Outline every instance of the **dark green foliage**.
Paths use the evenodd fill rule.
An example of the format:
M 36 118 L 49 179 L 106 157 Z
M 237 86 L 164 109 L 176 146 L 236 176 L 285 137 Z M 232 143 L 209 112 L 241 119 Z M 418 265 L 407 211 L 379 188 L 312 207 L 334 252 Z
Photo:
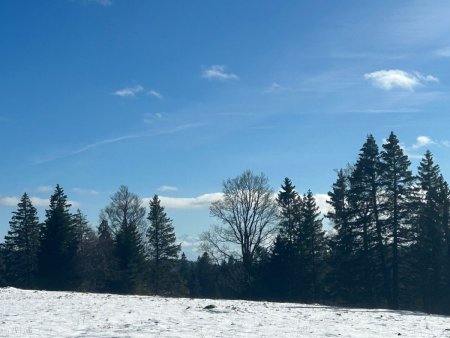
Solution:
M 385 306 L 391 302 L 391 291 L 387 261 L 386 238 L 387 234 L 386 224 L 383 220 L 383 209 L 380 203 L 382 186 L 380 173 L 381 165 L 378 147 L 373 136 L 369 135 L 362 147 L 357 161 L 349 176 L 349 189 L 348 196 L 350 215 L 353 232 L 355 236 L 355 245 L 360 247 L 356 249 L 356 259 L 360 261 L 362 269 L 360 272 L 355 272 L 359 280 L 360 297 L 364 299 L 367 305 Z M 374 300 L 384 296 L 384 302 L 380 303 Z
M 216 278 L 217 280 L 216 271 L 216 267 L 212 263 L 208 254 L 205 252 L 202 256 L 198 257 L 196 264 L 196 275 L 198 286 L 198 295 L 208 298 L 215 298 L 218 292 L 217 287 Z
M 270 285 L 271 293 L 276 295 L 276 299 L 285 300 L 298 298 L 300 291 L 299 284 L 300 256 L 298 247 L 301 219 L 301 213 L 302 199 L 295 190 L 295 187 L 289 178 L 285 178 L 277 197 L 277 202 L 279 209 L 279 233 L 274 242 L 269 263 L 270 264 L 267 277 Z
M 414 253 L 417 259 L 415 265 L 420 287 L 420 293 L 425 311 L 434 311 L 439 310 L 439 305 L 442 303 L 440 298 L 443 293 L 444 283 L 444 273 L 447 259 L 445 243 L 446 227 L 448 230 L 448 194 L 445 183 L 440 174 L 440 170 L 438 165 L 434 164 L 433 157 L 430 151 L 427 151 L 419 166 L 418 175 L 419 200 L 417 205 L 417 224 L 415 237 L 417 238 Z
M 413 190 L 414 178 L 410 169 L 410 162 L 408 158 L 404 153 L 397 138 L 394 133 L 391 133 L 381 152 L 380 175 L 380 184 L 382 192 L 382 207 L 384 211 L 386 230 L 390 239 L 392 279 L 392 308 L 397 309 L 400 303 L 400 279 L 401 277 L 402 249 L 411 244 L 411 224 L 412 206 L 411 199 L 413 195 Z
M 135 293 L 216 298 L 235 298 L 314 302 L 352 306 L 400 308 L 450 314 L 450 188 L 428 150 L 419 165 L 417 176 L 413 176 L 408 159 L 395 135 L 391 133 L 380 154 L 373 135 L 368 135 L 355 164 L 337 172 L 337 178 L 328 195 L 331 209 L 326 216 L 333 226 L 326 235 L 322 227 L 322 218 L 312 192 L 299 196 L 291 180 L 286 177 L 275 200 L 265 175 L 255 176 L 249 171 L 224 182 L 224 197 L 212 205 L 210 211 L 221 223 L 202 237 L 206 251 L 194 261 L 189 261 L 184 253 L 179 260 L 180 244 L 176 244 L 175 229 L 156 194 L 150 202 L 150 211 L 146 223 L 145 210 L 139 197 L 123 186 L 112 196 L 110 204 L 101 213 L 101 221 L 96 234 L 90 227 L 85 216 L 78 210 L 73 216 L 63 190 L 58 184 L 51 198 L 44 225 L 39 224 L 36 211 L 25 193 L 11 219 L 9 231 L 0 247 L 0 286 L 39 287 L 54 290 L 82 290 L 100 292 Z
M 8 284 L 19 287 L 30 288 L 36 287 L 37 267 L 37 256 L 39 248 L 40 234 L 40 226 L 36 210 L 32 204 L 30 199 L 26 193 L 24 193 L 18 205 L 17 211 L 14 211 L 10 223 L 10 229 L 5 237 L 5 240 L 3 253 L 5 273 L 5 278 Z
M 148 253 L 150 262 L 152 269 L 152 288 L 155 293 L 172 293 L 172 291 L 167 289 L 170 280 L 177 277 L 174 270 L 174 261 L 178 256 L 181 249 L 181 244 L 176 244 L 176 238 L 172 221 L 165 212 L 157 195 L 156 194 L 150 202 L 150 209 L 148 219 L 150 223 L 147 231 L 148 245 Z
M 292 182 L 289 178 L 285 178 L 284 182 L 279 193 L 278 192 L 277 201 L 280 212 L 279 235 L 289 243 L 293 245 L 296 241 L 298 232 L 298 228 L 300 220 L 300 215 L 302 202 L 301 198 L 295 190 L 295 187 Z
M 95 260 L 98 239 L 94 230 L 90 227 L 85 215 L 78 209 L 76 213 L 73 216 L 73 224 L 78 240 L 77 263 L 77 274 L 79 278 L 79 290 L 92 291 L 96 289 L 96 281 L 95 277 L 97 268 Z
M 49 209 L 46 210 L 46 219 L 42 231 L 39 255 L 39 274 L 42 287 L 53 290 L 62 290 L 75 287 L 78 280 L 76 273 L 76 261 L 79 242 L 79 237 L 69 210 L 71 205 L 67 202 L 67 197 L 61 187 L 57 185 L 54 193 L 50 198 L 50 202 Z
M 6 282 L 6 276 L 4 260 L 4 245 L 2 242 L 0 245 L 0 287 L 3 287 L 7 285 Z
M 117 259 L 115 255 L 115 244 L 111 230 L 106 220 L 102 220 L 97 230 L 97 235 L 98 239 L 95 251 L 94 260 L 96 268 L 95 275 L 95 289 L 101 292 L 112 292 L 118 289 L 118 272 Z
M 330 271 L 327 279 L 330 289 L 330 296 L 334 301 L 342 303 L 357 303 L 357 295 L 355 294 L 356 286 L 356 271 L 355 267 L 356 259 L 356 235 L 352 225 L 351 212 L 348 200 L 349 191 L 349 185 L 348 178 L 343 169 L 338 171 L 337 179 L 329 193 L 329 203 L 332 208 L 326 216 L 331 220 L 334 229 L 329 244 L 331 249 L 330 266 Z
M 314 197 L 310 190 L 303 197 L 301 222 L 298 237 L 298 246 L 300 258 L 300 264 L 302 277 L 301 278 L 300 287 L 302 287 L 302 298 L 308 301 L 318 301 L 322 298 L 323 292 L 323 279 L 325 271 L 326 249 L 327 251 L 325 236 L 322 226 L 322 219 Z

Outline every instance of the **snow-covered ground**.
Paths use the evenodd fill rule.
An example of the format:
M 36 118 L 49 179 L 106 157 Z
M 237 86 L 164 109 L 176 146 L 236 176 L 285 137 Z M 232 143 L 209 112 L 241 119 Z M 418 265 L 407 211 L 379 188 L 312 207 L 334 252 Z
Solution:
M 450 337 L 450 317 L 428 315 L 421 313 L 398 311 L 353 309 L 298 304 L 242 301 L 152 297 L 142 296 L 126 296 L 64 292 L 53 292 L 22 290 L 11 288 L 2 288 L 0 292 L 0 337 L 204 337 L 400 337 Z M 204 309 L 209 305 L 214 305 L 213 309 Z

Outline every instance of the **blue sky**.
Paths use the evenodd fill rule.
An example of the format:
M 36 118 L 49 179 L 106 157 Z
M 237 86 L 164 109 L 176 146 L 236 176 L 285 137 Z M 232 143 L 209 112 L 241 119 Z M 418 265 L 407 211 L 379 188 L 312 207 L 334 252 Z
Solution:
M 16 200 L 25 190 L 31 195 L 42 213 L 56 183 L 62 184 L 70 198 L 96 226 L 100 209 L 107 205 L 111 194 L 123 183 L 143 198 L 159 193 L 174 221 L 178 237 L 186 242 L 186 251 L 197 235 L 214 223 L 208 212 L 208 203 L 219 195 L 222 179 L 236 176 L 246 169 L 267 174 L 275 190 L 286 176 L 290 177 L 301 192 L 312 189 L 322 200 L 335 178 L 334 170 L 354 161 L 367 134 L 372 132 L 380 143 L 394 129 L 416 168 L 419 156 L 429 147 L 447 178 L 450 170 L 449 94 L 450 72 L 450 3 L 446 1 L 245 1 L 58 0 L 54 1 L 0 1 L 0 141 L 2 152 L 0 171 L 0 235 L 5 234 Z

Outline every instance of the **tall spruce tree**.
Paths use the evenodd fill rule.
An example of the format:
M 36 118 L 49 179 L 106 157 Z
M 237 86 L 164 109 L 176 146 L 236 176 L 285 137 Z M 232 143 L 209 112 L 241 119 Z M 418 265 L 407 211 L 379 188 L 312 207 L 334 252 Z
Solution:
M 445 192 L 441 194 L 441 189 L 445 189 L 441 176 L 439 166 L 435 164 L 431 152 L 427 151 L 419 165 L 418 172 L 418 180 L 421 200 L 418 206 L 418 233 L 416 237 L 418 242 L 418 254 L 417 252 L 420 279 L 421 283 L 421 296 L 425 311 L 435 311 L 439 310 L 439 305 L 443 287 L 443 277 L 445 262 L 444 254 L 445 252 L 445 228 L 446 216 L 444 212 L 447 199 Z
M 174 228 L 171 220 L 167 215 L 158 196 L 154 195 L 153 199 L 150 202 L 150 210 L 147 218 L 150 223 L 147 233 L 149 253 L 149 257 L 152 268 L 152 287 L 155 293 L 168 292 L 167 287 L 170 283 L 163 283 L 168 281 L 172 278 L 170 269 L 178 255 L 181 249 L 181 244 L 177 244 Z M 165 286 L 167 290 L 163 290 Z
M 296 191 L 294 186 L 289 178 L 285 178 L 276 200 L 279 208 L 279 233 L 274 243 L 271 253 L 268 275 L 268 279 L 272 290 L 272 293 L 275 298 L 283 300 L 294 299 L 298 297 L 299 291 L 297 283 L 300 271 L 298 245 L 298 236 L 301 217 L 301 204 L 302 200 Z
M 106 220 L 101 220 L 101 221 L 97 229 L 97 233 L 98 239 L 95 252 L 96 252 L 94 260 L 96 268 L 96 289 L 101 292 L 110 292 L 117 291 L 117 273 L 117 259 L 115 255 L 115 245 L 112 232 Z
M 370 134 L 362 147 L 354 169 L 352 187 L 355 191 L 352 195 L 354 201 L 353 205 L 360 210 L 355 210 L 359 217 L 357 217 L 357 223 L 362 230 L 364 259 L 363 258 L 366 281 L 367 293 L 370 297 L 376 297 L 379 292 L 384 299 L 384 303 L 377 306 L 391 304 L 391 294 L 390 281 L 387 263 L 387 257 L 385 244 L 386 238 L 386 226 L 382 219 L 382 209 L 380 205 L 381 192 L 379 151 L 374 137 Z
M 412 206 L 411 201 L 413 193 L 414 178 L 410 169 L 410 162 L 407 156 L 404 152 L 395 134 L 392 132 L 384 145 L 381 153 L 380 176 L 384 215 L 391 249 L 392 285 L 392 307 L 398 310 L 400 302 L 400 270 L 402 257 L 401 256 L 401 248 L 411 244 L 411 227 L 410 225 L 412 212 L 411 208 Z
M 444 240 L 445 244 L 443 262 L 443 267 L 444 271 L 443 276 L 444 282 L 444 286 L 442 289 L 440 300 L 442 305 L 440 310 L 444 313 L 449 314 L 450 310 L 448 304 L 450 304 L 450 191 L 448 183 L 445 180 L 442 175 L 440 175 L 439 184 L 440 188 L 439 190 L 440 194 L 439 198 L 441 202 L 441 214 L 442 226 L 444 234 Z
M 304 288 L 304 300 L 312 301 L 318 302 L 323 294 L 323 280 L 326 256 L 326 246 L 325 233 L 323 229 L 321 216 L 314 197 L 310 189 L 303 197 L 302 210 L 302 219 L 298 235 L 298 241 L 299 253 L 301 257 L 302 276 Z
M 69 210 L 71 206 L 67 201 L 67 197 L 62 187 L 57 185 L 53 194 L 50 198 L 50 202 L 49 209 L 46 210 L 46 219 L 42 231 L 39 255 L 39 274 L 42 286 L 48 289 L 61 290 L 73 288 L 76 280 L 76 260 L 79 241 L 77 232 L 75 228 L 72 216 Z
M 449 184 L 445 180 L 441 174 L 440 176 L 439 182 L 440 190 L 439 188 L 440 194 L 440 200 L 442 201 L 441 205 L 442 211 L 441 209 L 442 215 L 442 226 L 444 230 L 445 236 L 446 249 L 447 257 L 447 265 L 450 264 L 450 191 Z M 450 266 L 448 267 L 449 272 L 450 274 Z M 450 288 L 450 282 L 449 285 Z
M 289 243 L 293 244 L 296 238 L 296 234 L 298 231 L 298 226 L 300 219 L 300 207 L 302 202 L 301 198 L 296 191 L 295 187 L 290 179 L 286 177 L 283 183 L 276 199 L 280 212 L 279 232 L 281 237 L 285 239 Z
M 361 162 L 357 162 L 353 168 L 349 180 L 350 184 L 349 195 L 349 203 L 353 228 L 355 236 L 355 253 L 356 260 L 355 265 L 356 269 L 355 273 L 360 301 L 362 305 L 374 306 L 375 294 L 375 261 L 376 235 L 374 225 L 372 221 L 372 206 L 371 191 L 367 189 L 365 182 L 366 174 L 363 166 Z
M 73 224 L 75 232 L 77 236 L 78 243 L 77 258 L 77 267 L 78 277 L 80 281 L 80 289 L 84 291 L 93 291 L 96 286 L 95 274 L 97 267 L 94 260 L 96 254 L 97 238 L 95 231 L 90 226 L 86 216 L 78 208 L 77 211 L 73 216 Z
M 37 212 L 26 192 L 19 201 L 17 210 L 13 212 L 12 218 L 10 222 L 10 229 L 5 237 L 4 250 L 4 260 L 6 279 L 9 284 L 20 287 L 29 288 L 36 287 L 37 268 L 38 266 L 37 262 L 40 237 L 40 225 L 38 219 Z
M 331 190 L 328 194 L 331 208 L 327 215 L 333 225 L 334 231 L 330 239 L 331 256 L 330 261 L 330 272 L 327 280 L 330 287 L 331 297 L 339 302 L 350 303 L 356 302 L 355 295 L 355 234 L 352 225 L 351 215 L 348 202 L 348 176 L 342 168 L 337 174 L 337 178 Z

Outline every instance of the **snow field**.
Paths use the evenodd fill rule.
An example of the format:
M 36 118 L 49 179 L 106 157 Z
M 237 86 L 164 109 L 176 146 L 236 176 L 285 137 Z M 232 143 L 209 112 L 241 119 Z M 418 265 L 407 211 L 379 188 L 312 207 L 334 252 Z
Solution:
M 234 337 L 415 337 L 419 338 L 432 337 L 450 337 L 450 317 L 431 315 L 415 312 L 382 310 L 350 309 L 315 305 L 227 300 L 217 300 L 155 297 L 151 296 L 127 296 L 66 292 L 51 292 L 2 288 L 0 292 L 0 337 Z M 215 305 L 213 309 L 203 309 L 209 305 Z

